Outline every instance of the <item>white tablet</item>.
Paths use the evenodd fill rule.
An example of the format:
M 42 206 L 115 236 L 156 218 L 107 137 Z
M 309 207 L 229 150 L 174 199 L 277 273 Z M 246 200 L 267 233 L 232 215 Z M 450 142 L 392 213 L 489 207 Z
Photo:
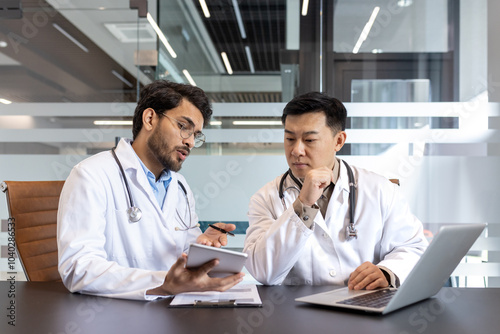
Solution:
M 245 253 L 239 252 L 197 244 L 191 244 L 188 253 L 188 257 L 186 265 L 186 268 L 193 268 L 198 267 L 214 259 L 219 259 L 219 264 L 209 272 L 209 276 L 214 277 L 223 277 L 235 274 L 241 272 L 247 258 L 247 254 Z

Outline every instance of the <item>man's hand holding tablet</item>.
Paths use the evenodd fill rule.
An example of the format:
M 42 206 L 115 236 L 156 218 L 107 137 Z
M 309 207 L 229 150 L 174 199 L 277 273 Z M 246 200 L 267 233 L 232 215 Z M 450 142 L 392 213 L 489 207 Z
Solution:
M 212 260 L 218 259 L 220 263 L 207 274 L 212 277 L 226 277 L 241 272 L 247 258 L 247 254 L 239 252 L 218 248 L 197 244 L 191 244 L 189 249 L 186 268 L 196 268 Z

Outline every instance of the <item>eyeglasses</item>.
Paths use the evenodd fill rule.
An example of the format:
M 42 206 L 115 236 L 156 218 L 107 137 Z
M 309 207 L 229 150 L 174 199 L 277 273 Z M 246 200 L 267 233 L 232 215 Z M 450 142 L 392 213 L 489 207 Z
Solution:
M 205 135 L 201 132 L 199 132 L 195 133 L 188 125 L 182 122 L 181 122 L 174 118 L 162 112 L 160 114 L 178 123 L 178 124 L 180 128 L 180 134 L 183 139 L 187 139 L 191 137 L 194 133 L 195 144 L 194 142 L 194 147 L 198 148 L 198 147 L 202 146 L 206 139 Z

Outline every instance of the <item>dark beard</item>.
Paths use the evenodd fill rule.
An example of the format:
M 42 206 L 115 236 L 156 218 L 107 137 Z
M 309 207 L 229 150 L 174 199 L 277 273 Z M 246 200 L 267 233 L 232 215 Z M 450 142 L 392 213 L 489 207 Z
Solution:
M 164 156 L 159 155 L 157 151 L 152 151 L 152 152 L 154 156 L 161 164 L 164 168 L 166 170 L 177 172 L 181 169 L 182 165 L 182 161 L 176 161 L 173 159 L 171 159 L 170 155 L 164 157 Z
M 163 152 L 168 145 L 161 140 L 161 136 L 157 130 L 148 138 L 147 145 L 151 153 L 166 170 L 177 172 L 181 169 L 183 161 L 179 160 L 175 160 L 171 158 L 171 154 L 179 149 L 186 150 L 184 151 L 190 152 L 189 148 L 182 146 L 176 147 L 171 151 L 167 152 L 167 154 L 162 155 Z

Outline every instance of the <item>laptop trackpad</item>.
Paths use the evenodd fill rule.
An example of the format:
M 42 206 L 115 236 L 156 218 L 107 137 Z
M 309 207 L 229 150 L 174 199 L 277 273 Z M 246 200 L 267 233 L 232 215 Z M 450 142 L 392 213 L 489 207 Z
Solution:
M 317 294 L 302 297 L 295 300 L 298 301 L 311 303 L 315 303 L 330 306 L 336 302 L 347 298 L 372 292 L 374 290 L 350 290 L 346 287 L 345 287 Z

